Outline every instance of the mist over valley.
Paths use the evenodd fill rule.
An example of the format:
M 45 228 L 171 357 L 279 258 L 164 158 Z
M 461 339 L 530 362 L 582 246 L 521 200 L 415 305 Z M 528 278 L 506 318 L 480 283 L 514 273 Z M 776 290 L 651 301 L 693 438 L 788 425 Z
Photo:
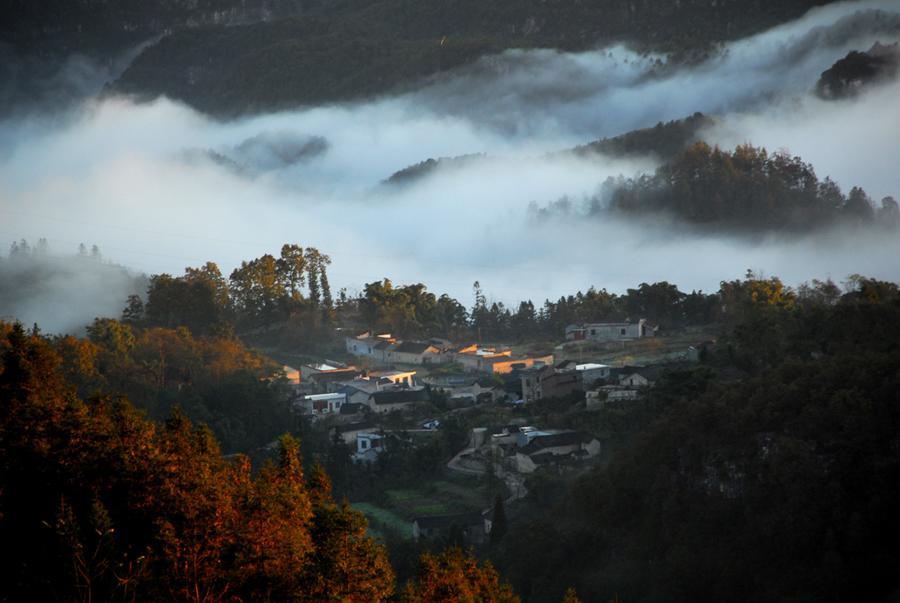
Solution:
M 698 601 L 896 601 L 900 596 L 900 428 L 900 5 L 894 0 L 590 0 L 263 0 L 54 0 L 13 3 L 0 26 L 0 313 L 0 567 L 0 601 L 299 601 L 540 603 Z

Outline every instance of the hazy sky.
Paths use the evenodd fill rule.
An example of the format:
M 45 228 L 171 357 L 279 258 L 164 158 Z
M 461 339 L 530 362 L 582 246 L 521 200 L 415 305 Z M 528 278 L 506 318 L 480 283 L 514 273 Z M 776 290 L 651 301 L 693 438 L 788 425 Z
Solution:
M 87 101 L 75 110 L 0 122 L 0 240 L 47 238 L 56 253 L 74 252 L 79 243 L 97 244 L 107 258 L 148 273 L 175 272 L 212 259 L 227 273 L 242 260 L 276 252 L 284 241 L 313 245 L 332 256 L 331 284 L 355 292 L 366 282 L 386 277 L 400 283 L 421 281 L 437 292 L 448 292 L 470 305 L 472 281 L 479 280 L 489 297 L 511 303 L 527 297 L 537 301 L 593 286 L 619 291 L 644 281 L 668 280 L 686 289 L 715 290 L 720 280 L 740 277 L 750 267 L 795 283 L 815 277 L 842 278 L 854 272 L 900 281 L 899 240 L 837 235 L 788 241 L 772 239 L 751 243 L 726 237 L 686 235 L 668 226 L 579 219 L 533 220 L 525 209 L 531 201 L 544 205 L 566 194 L 577 202 L 595 193 L 606 177 L 652 171 L 653 160 L 546 158 L 545 153 L 702 111 L 722 118 L 705 138 L 729 147 L 745 142 L 797 153 L 846 189 L 860 184 L 874 197 L 900 194 L 900 82 L 873 89 L 853 101 L 823 102 L 808 94 L 820 72 L 852 49 L 868 49 L 874 41 L 900 40 L 900 6 L 884 1 L 833 5 L 765 33 L 729 45 L 721 56 L 691 69 L 677 69 L 617 47 L 574 55 L 547 51 L 510 51 L 433 79 L 415 93 L 360 103 L 326 106 L 220 123 L 164 98 L 138 106 L 124 100 Z M 428 158 L 485 152 L 486 157 L 438 172 L 404 189 L 379 184 L 395 171 Z M 227 163 L 212 161 L 209 150 L 229 159 Z

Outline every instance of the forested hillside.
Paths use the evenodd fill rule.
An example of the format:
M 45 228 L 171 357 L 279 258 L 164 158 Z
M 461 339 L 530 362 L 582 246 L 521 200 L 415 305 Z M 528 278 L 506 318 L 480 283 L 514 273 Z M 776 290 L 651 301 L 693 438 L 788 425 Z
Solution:
M 335 598 L 359 602 L 397 600 L 413 602 L 458 599 L 457 595 L 485 601 L 517 601 L 489 564 L 482 566 L 458 550 L 423 557 L 420 578 L 398 589 L 383 547 L 367 533 L 363 515 L 332 498 L 329 478 L 319 467 L 305 475 L 297 441 L 288 435 L 281 438 L 275 459 L 253 474 L 248 458 L 240 455 L 225 460 L 207 427 L 194 427 L 177 409 L 162 423 L 149 422 L 124 399 L 99 392 L 88 398 L 82 397 L 69 379 L 83 377 L 52 342 L 17 325 L 0 324 L 0 560 L 6 570 L 0 597 L 11 600 L 323 601 Z
M 859 187 L 852 188 L 846 196 L 830 178 L 819 180 L 812 165 L 781 152 L 769 153 L 764 149 L 743 145 L 730 152 L 698 142 L 658 169 L 654 175 L 630 179 L 615 189 L 608 206 L 615 212 L 636 216 L 659 215 L 669 216 L 703 228 L 749 232 L 780 231 L 810 231 L 835 225 L 870 226 L 874 224 L 891 230 L 900 224 L 900 210 L 895 199 L 886 196 L 877 204 Z M 601 212 L 600 204 L 595 204 L 595 211 Z
M 896 284 L 854 276 L 842 290 L 827 280 L 792 290 L 776 279 L 749 274 L 745 279 L 723 282 L 717 294 L 685 296 L 666 283 L 642 286 L 620 297 L 594 291 L 547 304 L 527 322 L 516 330 L 535 333 L 546 320 L 589 320 L 630 311 L 680 325 L 691 311 L 696 322 L 715 322 L 722 335 L 696 366 L 669 369 L 644 397 L 591 411 L 569 398 L 537 402 L 533 409 L 546 425 L 590 430 L 603 436 L 604 457 L 584 472 L 538 471 L 526 480 L 528 497 L 508 509 L 508 525 L 475 552 L 493 561 L 526 601 L 555 601 L 571 585 L 584 600 L 754 600 L 758 597 L 815 601 L 832 596 L 877 601 L 896 592 L 897 482 L 900 478 L 897 391 L 900 386 L 900 298 Z M 99 319 L 89 330 L 90 338 L 48 337 L 0 322 L 0 557 L 16 578 L 3 583 L 3 596 L 49 598 L 260 599 L 313 601 L 342 592 L 349 600 L 382 601 L 396 593 L 402 601 L 462 600 L 517 601 L 490 565 L 481 565 L 457 551 L 427 553 L 442 540 L 416 547 L 390 536 L 386 541 L 409 576 L 407 555 L 425 550 L 417 579 L 397 586 L 383 546 L 368 534 L 363 516 L 332 498 L 330 480 L 321 466 L 304 475 L 296 440 L 282 437 L 275 460 L 254 474 L 243 454 L 224 459 L 209 428 L 193 426 L 178 407 L 148 408 L 159 420 L 149 421 L 120 394 L 131 392 L 146 407 L 148 391 L 163 394 L 200 418 L 191 400 L 207 405 L 212 428 L 229 437 L 236 451 L 291 427 L 277 406 L 279 382 L 260 378 L 275 368 L 225 334 L 195 338 L 184 326 L 172 330 L 143 323 L 130 304 L 125 323 Z M 310 442 L 316 457 L 336 472 L 343 493 L 372 498 L 388 484 L 426 478 L 416 471 L 436 471 L 467 437 L 463 415 L 443 428 L 461 438 L 447 451 L 439 445 L 393 450 L 373 468 L 353 467 L 339 443 Z M 356 303 L 362 323 L 415 328 L 409 321 L 434 302 L 424 290 L 374 282 Z M 476 303 L 470 324 L 463 308 L 458 329 L 484 321 L 494 310 Z M 237 437 L 229 428 L 252 426 L 269 431 Z M 253 417 L 239 402 L 253 400 Z
M 856 95 L 871 85 L 889 81 L 897 72 L 900 67 L 900 43 L 884 44 L 877 43 L 867 51 L 852 51 L 822 73 L 816 85 L 816 93 L 821 97 L 827 99 L 841 99 Z
M 598 420 L 617 427 L 611 461 L 574 480 L 533 480 L 530 498 L 493 557 L 526 600 L 547 601 L 565 585 L 574 585 L 585 601 L 795 600 L 890 600 L 898 595 L 896 539 L 900 536 L 900 490 L 900 455 L 898 390 L 900 383 L 900 299 L 895 284 L 871 282 L 838 299 L 824 289 L 796 294 L 756 280 L 722 284 L 729 293 L 727 333 L 713 355 L 698 369 L 670 372 L 643 402 L 611 408 Z M 588 415 L 573 413 L 567 421 L 582 425 Z M 540 551 L 540 555 L 523 555 L 521 551 Z
M 313 103 L 358 98 L 386 92 L 399 86 L 470 62 L 481 56 L 511 48 L 556 48 L 566 50 L 582 50 L 618 41 L 629 42 L 649 50 L 669 52 L 690 57 L 704 54 L 713 43 L 754 33 L 796 17 L 826 0 L 764 1 L 749 3 L 733 0 L 714 3 L 698 0 L 686 0 L 675 5 L 665 1 L 584 3 L 573 0 L 484 3 L 472 0 L 420 4 L 403 0 L 375 1 L 326 3 L 298 18 L 289 18 L 233 27 L 212 26 L 174 32 L 144 51 L 115 84 L 115 91 L 153 96 L 162 94 L 184 101 L 204 111 L 220 114 L 247 113 Z

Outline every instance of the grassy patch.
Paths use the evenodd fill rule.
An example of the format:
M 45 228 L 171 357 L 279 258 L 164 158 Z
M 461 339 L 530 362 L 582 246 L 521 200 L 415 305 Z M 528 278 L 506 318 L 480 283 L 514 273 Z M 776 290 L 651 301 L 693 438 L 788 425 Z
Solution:
M 373 532 L 378 532 L 378 527 L 383 526 L 388 527 L 400 533 L 408 538 L 412 538 L 412 527 L 410 521 L 402 518 L 390 510 L 379 507 L 370 503 L 353 503 L 353 507 L 365 514 L 373 525 Z
M 434 502 L 429 504 L 422 504 L 414 506 L 411 509 L 416 516 L 422 516 L 443 515 L 451 513 L 449 505 L 445 503 Z
M 415 490 L 407 489 L 394 489 L 385 491 L 393 504 L 394 503 L 399 503 L 420 497 L 421 493 Z

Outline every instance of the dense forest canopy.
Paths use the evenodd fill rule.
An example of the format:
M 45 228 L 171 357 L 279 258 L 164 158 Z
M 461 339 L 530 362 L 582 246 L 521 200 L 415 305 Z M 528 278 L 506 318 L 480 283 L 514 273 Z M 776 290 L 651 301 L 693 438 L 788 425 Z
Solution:
M 712 43 L 750 34 L 828 2 L 817 0 L 751 4 L 730 0 L 711 6 L 708 2 L 684 1 L 677 6 L 664 2 L 622 4 L 615 2 L 585 3 L 566 0 L 555 2 L 496 2 L 412 3 L 405 0 L 385 0 L 374 2 L 331 2 L 297 11 L 301 16 L 231 27 L 211 26 L 173 32 L 145 51 L 114 85 L 117 92 L 166 94 L 209 112 L 229 114 L 374 95 L 510 48 L 552 48 L 582 50 L 617 41 L 631 41 L 656 50 L 690 53 L 705 52 Z
M 698 142 L 658 169 L 655 174 L 628 180 L 612 194 L 608 205 L 613 211 L 633 215 L 665 214 L 702 227 L 746 232 L 783 231 L 808 231 L 835 225 L 867 226 L 875 224 L 891 230 L 900 224 L 900 214 L 896 200 L 891 197 L 883 198 L 878 207 L 861 188 L 854 186 L 846 196 L 830 178 L 819 180 L 812 165 L 781 152 L 770 153 L 763 149 L 744 144 L 730 152 Z
M 297 441 L 287 434 L 279 440 L 276 457 L 253 474 L 246 456 L 224 458 L 208 428 L 193 426 L 177 409 L 162 423 L 149 422 L 124 399 L 99 392 L 85 399 L 71 381 L 87 378 L 80 372 L 91 367 L 71 367 L 70 342 L 51 341 L 18 325 L 0 324 L 0 557 L 9 572 L 0 590 L 4 598 L 42 600 L 147 600 L 214 601 L 254 600 L 319 601 L 335 598 L 359 602 L 395 600 L 394 576 L 383 546 L 366 533 L 367 522 L 361 513 L 332 498 L 330 480 L 319 465 L 305 474 Z M 517 601 L 489 563 L 482 565 L 458 549 L 423 558 L 420 575 L 399 592 L 400 601 L 457 600 L 459 595 L 489 600 Z
M 838 99 L 845 98 L 858 94 L 863 88 L 888 81 L 895 75 L 900 67 L 900 43 L 882 44 L 877 42 L 867 51 L 852 51 L 822 73 L 816 84 L 816 93 L 826 99 Z
M 734 313 L 718 351 L 699 368 L 671 372 L 642 403 L 610 409 L 601 420 L 618 426 L 617 448 L 608 465 L 601 465 L 573 481 L 533 481 L 530 500 L 494 558 L 526 600 L 546 600 L 568 583 L 587 600 L 685 601 L 710 598 L 722 600 L 792 599 L 805 602 L 829 599 L 889 600 L 897 594 L 895 541 L 900 527 L 895 510 L 898 504 L 898 390 L 900 375 L 900 298 L 896 284 L 869 282 L 842 296 L 828 285 L 792 292 L 759 280 L 722 283 Z M 583 425 L 590 415 L 572 410 L 565 424 Z M 541 550 L 541 556 L 522 556 L 521 550 Z M 738 367 L 743 377 L 726 376 Z

